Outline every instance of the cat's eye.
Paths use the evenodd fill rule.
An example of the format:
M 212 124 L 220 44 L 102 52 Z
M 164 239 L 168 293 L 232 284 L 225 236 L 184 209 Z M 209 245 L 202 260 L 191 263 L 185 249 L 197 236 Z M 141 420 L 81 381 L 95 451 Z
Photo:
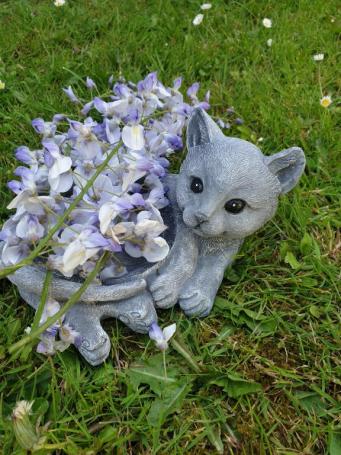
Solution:
M 232 199 L 225 203 L 225 210 L 230 213 L 235 214 L 237 214 L 241 212 L 244 208 L 246 204 L 246 203 L 244 200 L 240 199 Z
M 203 190 L 203 183 L 201 179 L 197 177 L 193 177 L 191 183 L 191 187 L 190 185 L 191 190 L 195 193 L 201 193 Z

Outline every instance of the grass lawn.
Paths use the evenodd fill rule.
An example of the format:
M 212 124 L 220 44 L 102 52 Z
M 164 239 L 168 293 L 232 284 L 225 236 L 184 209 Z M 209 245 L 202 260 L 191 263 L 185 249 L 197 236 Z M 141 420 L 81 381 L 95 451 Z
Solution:
M 176 341 L 166 353 L 167 380 L 164 376 L 162 358 L 147 337 L 133 333 L 115 320 L 105 325 L 113 343 L 110 357 L 102 367 L 89 367 L 74 348 L 48 359 L 33 350 L 14 360 L 8 353 L 8 347 L 21 338 L 33 318 L 33 310 L 23 303 L 14 287 L 6 279 L 0 283 L 0 453 L 9 454 L 25 453 L 16 442 L 10 418 L 12 409 L 18 400 L 34 400 L 32 420 L 41 417 L 41 426 L 48 423 L 46 446 L 40 453 L 73 454 L 255 454 L 341 454 L 341 415 L 340 272 L 340 145 L 337 141 L 337 43 L 339 27 L 336 0 L 261 0 L 229 1 L 215 0 L 199 26 L 192 26 L 192 20 L 200 11 L 200 0 L 67 0 L 65 6 L 55 7 L 52 0 L 1 0 L 0 5 L 0 79 L 7 85 L 0 93 L 0 162 L 1 220 L 9 216 L 6 206 L 12 196 L 6 186 L 16 165 L 13 150 L 18 145 L 38 145 L 36 136 L 30 124 L 31 118 L 42 117 L 48 120 L 58 111 L 76 117 L 76 110 L 60 90 L 70 84 L 80 93 L 86 90 L 82 81 L 88 74 L 104 91 L 110 74 L 137 81 L 156 69 L 161 80 L 169 85 L 177 75 L 183 75 L 186 85 L 199 80 L 202 92 L 211 89 L 212 112 L 227 120 L 226 107 L 233 106 L 245 123 L 241 126 L 233 125 L 229 133 L 257 143 L 267 155 L 292 145 L 302 146 L 308 159 L 306 171 L 297 188 L 281 199 L 277 215 L 263 230 L 247 240 L 232 268 L 228 269 L 212 314 L 204 319 L 187 319 L 177 308 L 159 313 L 161 326 L 174 322 L 178 324 Z M 322 95 L 330 94 L 333 102 L 328 109 L 319 105 Z M 272 29 L 261 24 L 264 17 L 272 18 Z M 315 62 L 311 56 L 324 52 L 323 62 Z

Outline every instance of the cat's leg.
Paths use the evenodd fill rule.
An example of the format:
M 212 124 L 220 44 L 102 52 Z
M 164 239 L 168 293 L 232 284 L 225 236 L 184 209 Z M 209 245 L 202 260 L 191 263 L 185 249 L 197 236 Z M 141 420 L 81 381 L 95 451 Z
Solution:
M 139 333 L 148 333 L 149 330 L 152 323 L 157 321 L 157 316 L 150 292 L 145 291 L 134 297 L 127 299 L 125 299 L 119 302 L 108 303 L 101 305 L 103 314 L 103 318 L 113 317 L 118 319 L 126 325 L 132 330 Z
M 175 242 L 168 257 L 166 259 L 164 265 L 162 265 L 155 276 L 149 278 L 148 283 L 149 289 L 152 295 L 156 307 L 161 308 L 169 308 L 175 305 L 178 301 L 179 295 L 182 288 L 187 279 L 191 277 L 195 270 L 198 256 L 198 247 L 197 242 L 191 230 L 183 226 L 184 227 L 178 227 Z
M 80 333 L 82 340 L 78 348 L 83 357 L 92 365 L 97 365 L 103 362 L 109 355 L 111 344 L 108 336 L 101 326 L 101 321 L 108 318 L 116 318 L 120 320 L 135 332 L 144 333 L 148 333 L 150 327 L 153 322 L 157 321 L 157 317 L 150 292 L 145 291 L 134 297 L 117 302 L 110 302 L 103 304 L 99 303 L 95 304 L 77 304 L 72 307 L 65 317 L 65 322 L 71 325 L 74 329 Z
M 99 305 L 95 304 L 91 304 L 77 303 L 66 313 L 63 324 L 67 324 L 79 333 L 79 342 L 76 347 L 85 359 L 92 365 L 98 365 L 104 361 L 108 356 L 110 351 L 110 341 L 108 335 L 103 329 L 100 321 L 103 315 L 103 311 Z M 37 309 L 40 300 L 40 296 L 26 291 L 20 288 L 19 289 L 20 294 L 27 303 L 35 309 Z
M 216 295 L 223 278 L 225 269 L 232 261 L 236 252 L 235 248 L 233 251 L 226 251 L 221 253 L 204 256 L 199 257 L 197 267 L 193 275 L 184 285 L 180 293 L 179 302 L 180 306 L 184 311 L 186 315 L 191 316 L 204 317 L 208 315 L 212 308 L 214 301 Z
M 76 303 L 65 315 L 64 323 L 69 325 L 79 333 L 79 343 L 77 343 L 76 347 L 87 362 L 94 366 L 98 365 L 104 362 L 108 356 L 110 352 L 111 343 L 108 335 L 104 330 L 101 324 L 101 321 L 103 313 L 99 304 L 92 304 Z

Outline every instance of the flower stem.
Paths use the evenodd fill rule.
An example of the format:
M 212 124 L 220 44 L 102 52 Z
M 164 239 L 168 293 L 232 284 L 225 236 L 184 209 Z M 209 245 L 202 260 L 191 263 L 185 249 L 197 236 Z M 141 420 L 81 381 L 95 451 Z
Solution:
M 34 330 L 38 327 L 48 296 L 49 288 L 52 278 L 52 272 L 51 270 L 47 270 L 44 282 L 40 301 L 33 321 L 31 331 L 36 331 Z
M 162 353 L 163 355 L 163 360 L 164 374 L 165 378 L 167 378 L 167 374 L 166 361 L 166 352 L 164 349 Z
M 46 320 L 46 322 L 33 331 L 26 337 L 23 338 L 9 348 L 9 353 L 13 353 L 24 346 L 31 342 L 47 329 L 49 327 L 59 319 L 76 303 L 106 262 L 111 252 L 107 251 L 101 256 L 95 267 L 91 272 L 86 278 L 80 287 L 69 299 L 61 308 L 58 312 Z
M 189 366 L 195 371 L 193 372 L 199 373 L 202 371 L 200 367 L 193 357 L 193 354 L 190 353 L 185 346 L 181 345 L 183 344 L 174 338 L 170 341 L 172 346 L 180 355 L 182 355 L 184 359 L 188 362 Z
M 109 162 L 116 153 L 121 144 L 121 141 L 108 155 L 98 168 L 92 177 L 88 181 L 77 197 L 73 201 L 68 208 L 64 213 L 58 220 L 56 224 L 52 227 L 46 237 L 42 239 L 34 250 L 30 253 L 28 257 L 16 264 L 8 267 L 3 268 L 0 272 L 0 279 L 5 277 L 8 275 L 13 273 L 17 270 L 26 265 L 30 265 L 33 261 L 46 246 L 53 236 L 60 228 L 64 222 L 91 187 L 97 178 L 105 169 Z

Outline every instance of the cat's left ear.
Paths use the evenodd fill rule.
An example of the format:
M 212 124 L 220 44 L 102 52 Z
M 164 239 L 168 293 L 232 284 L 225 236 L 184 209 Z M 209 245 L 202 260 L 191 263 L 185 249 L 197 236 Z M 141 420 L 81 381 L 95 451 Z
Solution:
M 296 185 L 304 170 L 306 161 L 304 153 L 302 149 L 298 147 L 292 147 L 265 158 L 265 161 L 271 173 L 273 173 L 278 179 L 281 185 L 281 193 L 283 194 L 288 192 Z
M 190 148 L 197 146 L 208 144 L 225 138 L 223 133 L 218 126 L 206 112 L 202 108 L 196 107 L 193 111 L 192 115 L 191 115 L 187 129 L 187 147 Z

